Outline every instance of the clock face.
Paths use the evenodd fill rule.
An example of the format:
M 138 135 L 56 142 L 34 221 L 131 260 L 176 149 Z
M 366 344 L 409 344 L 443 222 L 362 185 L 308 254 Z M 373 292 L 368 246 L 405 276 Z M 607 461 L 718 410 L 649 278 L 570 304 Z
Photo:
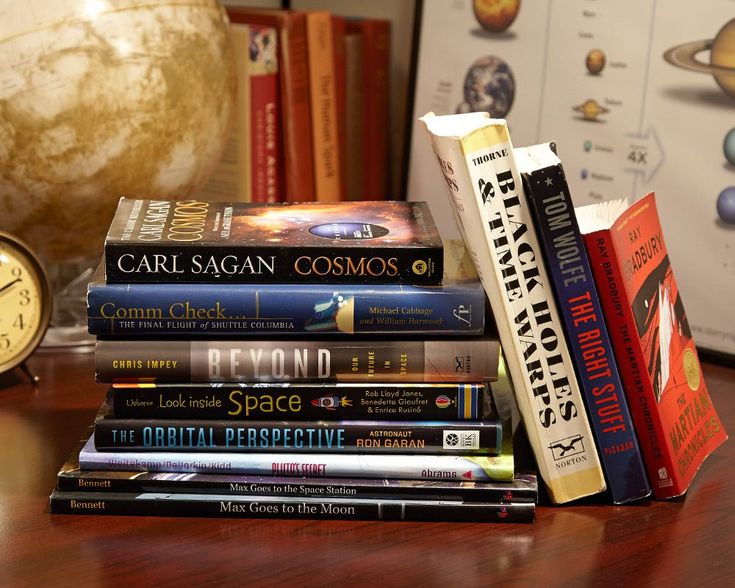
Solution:
M 31 253 L 13 240 L 0 235 L 0 372 L 14 367 L 23 361 L 39 344 L 48 324 L 50 312 L 50 299 L 47 281 L 39 263 Z

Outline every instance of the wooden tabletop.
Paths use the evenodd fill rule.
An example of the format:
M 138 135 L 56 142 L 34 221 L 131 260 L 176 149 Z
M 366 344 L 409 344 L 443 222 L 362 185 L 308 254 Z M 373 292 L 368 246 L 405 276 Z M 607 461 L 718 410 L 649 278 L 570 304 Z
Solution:
M 732 585 L 735 569 L 735 441 L 730 440 L 705 462 L 685 499 L 618 507 L 596 503 L 563 507 L 539 506 L 535 524 L 493 524 L 311 521 L 50 515 L 46 504 L 60 466 L 90 422 L 105 392 L 105 386 L 94 383 L 92 354 L 39 351 L 29 363 L 42 381 L 35 389 L 18 369 L 0 381 L 0 586 L 284 586 L 444 586 L 705 586 Z M 705 375 L 714 403 L 729 433 L 735 436 L 735 370 L 705 363 Z

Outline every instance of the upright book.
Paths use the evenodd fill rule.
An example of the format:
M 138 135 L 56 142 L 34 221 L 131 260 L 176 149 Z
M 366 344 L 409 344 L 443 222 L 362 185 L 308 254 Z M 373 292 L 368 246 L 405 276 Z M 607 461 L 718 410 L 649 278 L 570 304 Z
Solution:
M 269 340 L 252 339 L 242 340 L 98 340 L 95 352 L 96 378 L 103 382 L 162 382 L 175 383 L 198 382 L 429 382 L 467 382 L 472 383 L 498 379 L 499 346 L 497 339 L 473 338 L 410 340 L 351 339 Z
M 229 6 L 226 11 L 232 23 L 240 23 L 274 27 L 278 32 L 278 59 L 280 83 L 281 141 L 284 159 L 281 201 L 298 202 L 313 201 L 315 197 L 309 82 L 306 23 L 306 14 L 300 11 L 272 10 L 233 6 Z
M 162 201 L 121 198 L 105 241 L 105 276 L 108 283 L 175 282 L 262 283 L 408 283 L 420 285 L 439 285 L 443 272 L 443 249 L 441 240 L 428 208 L 424 203 L 391 202 L 299 203 L 258 204 L 196 201 Z
M 551 142 L 514 150 L 525 191 L 543 247 L 544 256 L 565 328 L 568 341 L 604 468 L 609 492 L 614 503 L 624 503 L 646 497 L 651 493 L 641 452 L 612 349 L 585 247 L 575 216 L 573 203 L 563 168 Z
M 430 114 L 420 119 L 427 129 L 457 215 L 465 241 L 471 253 L 490 302 L 518 403 L 541 476 L 553 502 L 562 503 L 603 491 L 606 487 L 600 461 L 553 296 L 552 288 L 543 261 L 542 252 L 522 190 L 522 184 L 513 155 L 510 137 L 504 120 L 490 118 L 486 112 L 459 115 L 437 116 Z
M 705 458 L 728 437 L 712 404 L 705 382 L 681 297 L 668 255 L 654 195 L 651 193 L 630 206 L 624 199 L 577 208 L 576 213 L 588 252 L 622 379 L 656 499 L 670 498 L 684 494 Z

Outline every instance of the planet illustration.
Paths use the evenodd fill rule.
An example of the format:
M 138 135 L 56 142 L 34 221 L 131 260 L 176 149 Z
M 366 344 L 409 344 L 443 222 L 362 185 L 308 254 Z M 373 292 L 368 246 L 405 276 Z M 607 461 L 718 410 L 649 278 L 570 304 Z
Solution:
M 483 29 L 494 33 L 506 31 L 513 22 L 518 14 L 520 6 L 520 0 L 473 0 L 473 8 L 476 19 Z
M 668 49 L 664 54 L 664 59 L 670 64 L 683 69 L 712 75 L 719 86 L 729 96 L 735 98 L 735 19 L 732 19 L 721 28 L 713 39 L 688 42 Z M 709 63 L 699 60 L 696 55 L 709 50 Z
M 584 150 L 587 152 L 591 151 L 592 147 L 592 143 L 590 140 L 586 140 L 584 143 Z
M 723 152 L 726 159 L 731 165 L 735 166 L 735 127 L 726 133 L 723 143 Z
M 584 180 L 586 180 L 588 177 L 589 173 L 587 169 L 583 168 L 580 172 L 580 177 Z
M 515 92 L 515 80 L 511 69 L 506 62 L 495 56 L 485 56 L 476 60 L 467 71 L 464 81 L 463 91 L 464 101 L 457 108 L 458 113 L 485 111 L 495 118 L 504 118 L 508 113 L 513 103 Z
M 724 189 L 718 196 L 716 205 L 718 214 L 722 221 L 729 224 L 735 224 L 735 187 L 730 186 Z
M 606 55 L 602 50 L 594 49 L 589 51 L 586 57 L 586 66 L 589 73 L 593 75 L 599 75 L 605 67 L 606 61 Z
M 118 0 L 114 2 L 70 0 L 30 0 L 3 3 L 0 37 L 0 228 L 22 237 L 48 264 L 64 264 L 99 257 L 106 232 L 121 195 L 162 199 L 194 197 L 220 159 L 225 143 L 235 100 L 236 81 L 227 16 L 216 0 Z
M 597 121 L 600 115 L 608 113 L 609 109 L 603 106 L 593 99 L 587 99 L 583 104 L 572 107 L 574 111 L 581 113 L 583 120 L 590 121 Z

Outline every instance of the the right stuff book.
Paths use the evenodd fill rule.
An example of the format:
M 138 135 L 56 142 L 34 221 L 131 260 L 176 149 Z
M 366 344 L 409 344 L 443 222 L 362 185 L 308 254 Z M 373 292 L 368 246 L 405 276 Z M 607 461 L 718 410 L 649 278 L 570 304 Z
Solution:
M 584 238 L 616 357 L 651 483 L 656 498 L 671 498 L 685 493 L 700 466 L 709 454 L 728 438 L 710 399 L 687 318 L 667 252 L 654 194 L 650 194 L 629 206 L 624 199 L 577 208 L 576 213 Z

